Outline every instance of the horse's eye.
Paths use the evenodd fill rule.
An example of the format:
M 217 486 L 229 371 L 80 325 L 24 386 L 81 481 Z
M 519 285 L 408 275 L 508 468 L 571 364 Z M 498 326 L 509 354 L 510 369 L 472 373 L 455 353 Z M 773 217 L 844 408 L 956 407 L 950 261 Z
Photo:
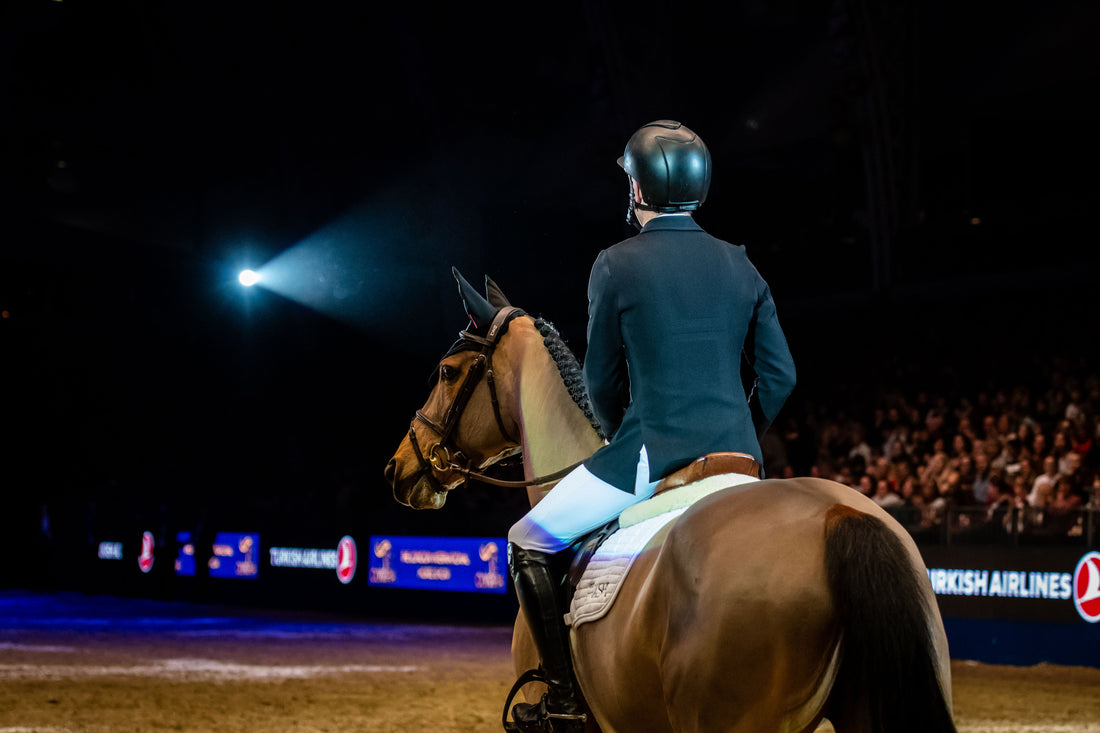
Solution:
M 446 382 L 452 382 L 457 378 L 459 373 L 457 369 L 449 365 L 442 365 L 440 373 L 441 379 Z

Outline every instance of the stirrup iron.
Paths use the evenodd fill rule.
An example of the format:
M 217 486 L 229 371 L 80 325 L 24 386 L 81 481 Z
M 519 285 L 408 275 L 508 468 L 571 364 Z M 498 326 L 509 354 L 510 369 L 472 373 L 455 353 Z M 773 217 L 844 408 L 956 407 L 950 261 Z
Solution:
M 508 721 L 508 715 L 512 708 L 512 704 L 515 697 L 524 686 L 532 682 L 541 682 L 545 684 L 547 681 L 541 669 L 529 669 L 520 675 L 509 692 L 502 713 L 502 725 L 505 733 L 515 733 L 521 730 L 516 723 Z M 576 721 L 583 724 L 587 721 L 587 716 L 583 713 L 576 715 L 555 714 L 547 711 L 546 716 L 548 720 L 554 719 Z M 545 706 L 545 695 L 540 705 Z

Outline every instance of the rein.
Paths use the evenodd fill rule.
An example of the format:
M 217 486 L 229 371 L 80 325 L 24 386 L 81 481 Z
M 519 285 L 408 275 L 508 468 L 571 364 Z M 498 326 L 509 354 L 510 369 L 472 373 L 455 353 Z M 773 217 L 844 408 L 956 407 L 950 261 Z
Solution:
M 512 488 L 522 488 L 532 486 L 537 486 L 559 480 L 584 463 L 580 461 L 550 474 L 530 480 L 504 480 L 491 477 L 454 464 L 450 465 L 451 470 L 462 475 L 468 479 L 472 478 L 481 482 L 497 486 Z
M 485 338 L 462 330 L 459 334 L 460 340 L 480 345 L 480 351 L 468 370 L 458 391 L 441 424 L 417 410 L 409 429 L 408 436 L 419 465 L 418 474 L 427 478 L 433 490 L 439 493 L 445 491 L 434 473 L 449 470 L 462 476 L 467 480 L 472 479 L 501 487 L 520 488 L 544 484 L 560 479 L 583 462 L 579 462 L 551 474 L 530 480 L 510 481 L 493 478 L 471 467 L 473 463 L 452 440 L 454 431 L 469 400 L 484 374 L 487 381 L 495 419 L 501 434 L 508 442 L 517 443 L 505 426 L 500 410 L 492 361 L 493 352 L 508 323 L 514 318 L 524 313 L 520 308 L 506 307 L 498 311 Z M 415 421 L 419 421 L 439 436 L 439 440 L 429 447 L 426 456 L 415 434 Z M 487 460 L 478 468 L 483 469 L 521 451 L 521 445 L 514 449 L 506 450 Z M 465 459 L 465 466 L 459 459 Z

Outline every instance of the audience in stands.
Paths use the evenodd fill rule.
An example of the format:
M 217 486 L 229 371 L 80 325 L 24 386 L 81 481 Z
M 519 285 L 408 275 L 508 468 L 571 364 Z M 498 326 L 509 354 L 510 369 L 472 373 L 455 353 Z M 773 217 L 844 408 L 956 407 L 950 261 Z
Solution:
M 1000 390 L 984 390 L 972 395 L 888 392 L 880 395 L 876 403 L 832 415 L 817 407 L 789 420 L 782 431 L 781 466 L 773 465 L 771 475 L 814 475 L 833 479 L 862 492 L 901 521 L 914 535 L 993 530 L 1051 536 L 1079 535 L 1086 529 L 1083 508 L 1100 506 L 1100 376 L 1055 370 L 1038 391 L 1022 385 Z

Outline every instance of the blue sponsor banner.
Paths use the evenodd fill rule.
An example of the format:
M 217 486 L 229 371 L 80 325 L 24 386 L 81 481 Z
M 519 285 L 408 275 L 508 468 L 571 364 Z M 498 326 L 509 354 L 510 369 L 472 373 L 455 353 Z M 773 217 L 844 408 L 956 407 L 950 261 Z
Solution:
M 369 582 L 370 586 L 487 593 L 505 593 L 507 589 L 506 539 L 500 538 L 388 536 L 370 537 Z
M 256 578 L 258 574 L 258 563 L 260 555 L 260 538 L 258 533 L 218 532 L 212 546 L 212 554 L 208 564 L 210 576 L 218 578 Z
M 180 576 L 184 576 L 191 577 L 196 575 L 195 549 L 192 534 L 191 532 L 182 531 L 177 533 L 176 539 L 177 545 L 177 555 L 175 561 L 175 573 Z

